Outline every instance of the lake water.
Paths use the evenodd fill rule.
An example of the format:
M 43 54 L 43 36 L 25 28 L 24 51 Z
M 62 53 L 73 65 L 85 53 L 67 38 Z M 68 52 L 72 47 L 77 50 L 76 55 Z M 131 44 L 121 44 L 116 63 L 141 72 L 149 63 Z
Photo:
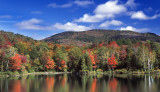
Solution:
M 19 77 L 6 78 L 0 79 L 0 92 L 160 92 L 160 75 L 113 75 L 103 75 L 93 76 L 89 75 L 85 76 L 80 76 L 72 74 L 62 74 L 60 75 L 34 75 Z

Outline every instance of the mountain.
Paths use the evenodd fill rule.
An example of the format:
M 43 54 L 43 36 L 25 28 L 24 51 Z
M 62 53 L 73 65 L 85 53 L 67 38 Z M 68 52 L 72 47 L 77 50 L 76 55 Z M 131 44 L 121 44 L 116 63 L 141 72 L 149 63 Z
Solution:
M 44 41 L 57 43 L 61 44 L 65 44 L 69 45 L 74 44 L 81 46 L 85 44 L 87 44 L 98 43 L 112 40 L 127 39 L 135 39 L 144 41 L 149 40 L 156 42 L 160 42 L 160 36 L 157 35 L 153 33 L 140 33 L 131 31 L 127 31 L 111 30 L 107 30 L 97 29 L 93 29 L 95 30 L 90 30 L 86 31 L 76 32 L 70 31 L 64 32 L 57 34 L 54 35 L 50 37 L 43 39 Z
M 94 43 L 100 43 L 109 41 L 114 40 L 119 40 L 123 39 L 125 41 L 129 41 L 125 39 L 129 39 L 133 40 L 135 39 L 144 41 L 149 40 L 153 41 L 154 42 L 159 42 L 160 44 L 160 36 L 157 35 L 153 33 L 141 33 L 130 31 L 124 31 L 112 30 L 108 30 L 94 29 L 96 30 L 92 30 L 77 32 L 70 31 L 59 33 L 47 38 L 43 39 L 43 41 L 56 43 L 60 44 L 73 45 L 83 46 L 84 44 L 87 45 Z M 20 41 L 33 43 L 38 40 L 35 40 L 29 37 L 18 34 L 15 34 L 11 32 L 6 32 L 2 30 L 0 30 L 0 47 L 1 47 L 6 44 L 10 44 L 12 45 L 17 42 L 21 42 Z

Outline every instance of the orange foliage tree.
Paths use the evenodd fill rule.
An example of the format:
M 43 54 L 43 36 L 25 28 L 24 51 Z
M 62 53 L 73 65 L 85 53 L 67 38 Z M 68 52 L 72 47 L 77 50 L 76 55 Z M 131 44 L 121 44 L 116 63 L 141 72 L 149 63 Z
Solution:
M 100 63 L 100 60 L 98 60 L 98 55 L 96 55 L 98 54 L 94 55 L 94 58 L 96 63 Z
M 61 67 L 64 69 L 68 68 L 67 67 L 66 62 L 65 60 L 61 60 L 60 63 L 61 63 Z
M 20 70 L 21 68 L 21 64 L 22 64 L 21 60 L 22 60 L 21 56 L 18 54 L 14 54 L 16 55 L 12 57 L 9 64 L 9 69 L 12 70 Z
M 100 44 L 97 46 L 102 47 L 104 45 L 104 42 Z
M 45 64 L 46 69 L 54 69 L 54 61 L 51 59 L 50 58 L 49 56 L 46 62 L 46 66 Z
M 111 43 L 106 46 L 109 47 L 115 50 L 119 50 L 120 48 L 116 42 L 117 41 L 111 41 L 113 42 L 109 42 Z
M 92 52 L 89 52 L 89 56 L 93 65 L 93 69 L 96 69 L 97 67 L 94 55 L 92 54 L 90 53 Z
M 117 64 L 116 60 L 116 56 L 115 58 L 113 53 L 112 57 L 109 57 L 108 60 L 109 69 L 110 67 L 113 71 L 114 69 L 115 68 Z
M 27 62 L 27 60 L 26 56 L 17 54 L 14 55 L 14 56 L 10 58 L 9 67 L 10 70 L 21 70 L 22 68 L 22 64 Z
M 62 71 L 66 71 L 67 68 L 66 61 L 62 59 L 62 60 L 58 58 L 57 57 L 58 62 L 59 62 L 61 63 L 57 66 L 58 70 Z

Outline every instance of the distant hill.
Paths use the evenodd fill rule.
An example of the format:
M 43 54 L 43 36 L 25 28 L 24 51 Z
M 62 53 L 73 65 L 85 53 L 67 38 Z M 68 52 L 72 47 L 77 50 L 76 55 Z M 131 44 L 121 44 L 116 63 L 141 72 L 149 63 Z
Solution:
M 122 40 L 128 41 L 125 39 L 129 39 L 134 40 L 134 39 L 143 41 L 150 40 L 154 42 L 159 42 L 160 44 L 160 36 L 157 35 L 153 33 L 141 33 L 130 31 L 124 31 L 112 30 L 108 30 L 94 29 L 96 30 L 92 30 L 77 32 L 70 31 L 59 33 L 47 38 L 43 39 L 43 41 L 56 43 L 60 44 L 73 45 L 71 44 L 80 46 L 87 45 L 94 43 L 100 43 L 109 41 L 114 40 L 119 40 L 124 39 Z M 38 40 L 35 40 L 32 38 L 18 34 L 15 34 L 11 32 L 6 32 L 2 30 L 0 30 L 0 47 L 1 47 L 6 44 L 10 44 L 12 45 L 17 42 L 21 42 L 20 41 L 33 43 Z
M 33 43 L 35 40 L 29 37 L 18 34 L 15 34 L 11 32 L 7 32 L 2 30 L 0 30 L 0 48 L 6 45 L 13 45 L 17 42 L 23 41 L 24 42 L 29 42 Z
M 84 44 L 88 44 L 97 43 L 113 40 L 124 39 L 135 39 L 144 41 L 149 40 L 156 42 L 160 42 L 160 36 L 157 35 L 153 33 L 141 33 L 130 31 L 124 31 L 112 30 L 108 30 L 94 29 L 96 30 L 92 30 L 77 32 L 69 31 L 53 35 L 53 36 L 46 38 L 43 40 L 45 41 L 57 43 L 71 45 L 71 44 L 75 44 L 81 46 Z

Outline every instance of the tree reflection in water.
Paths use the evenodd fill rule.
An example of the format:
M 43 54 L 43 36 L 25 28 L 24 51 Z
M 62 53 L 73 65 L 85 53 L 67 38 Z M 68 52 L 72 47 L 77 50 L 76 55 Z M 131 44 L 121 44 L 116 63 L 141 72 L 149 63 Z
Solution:
M 94 78 L 92 84 L 90 92 L 98 92 L 96 90 L 96 86 L 97 80 L 98 79 Z
M 66 81 L 67 80 L 64 76 L 61 82 L 62 87 L 65 87 Z
M 110 75 L 101 75 L 101 77 L 97 76 L 89 75 L 78 75 L 70 74 L 67 74 L 63 75 L 39 75 L 31 76 L 16 78 L 1 78 L 0 81 L 0 92 L 160 92 L 160 75 L 116 75 L 112 76 L 114 75 L 108 76 Z
M 13 83 L 13 85 L 11 89 L 11 92 L 22 92 L 21 87 L 21 81 L 19 80 L 14 80 Z
M 109 92 L 116 92 L 117 88 L 117 80 L 118 79 L 114 78 L 110 80 L 109 81 Z
M 54 77 L 48 77 L 45 79 L 46 83 L 46 91 L 49 92 L 54 92 Z

